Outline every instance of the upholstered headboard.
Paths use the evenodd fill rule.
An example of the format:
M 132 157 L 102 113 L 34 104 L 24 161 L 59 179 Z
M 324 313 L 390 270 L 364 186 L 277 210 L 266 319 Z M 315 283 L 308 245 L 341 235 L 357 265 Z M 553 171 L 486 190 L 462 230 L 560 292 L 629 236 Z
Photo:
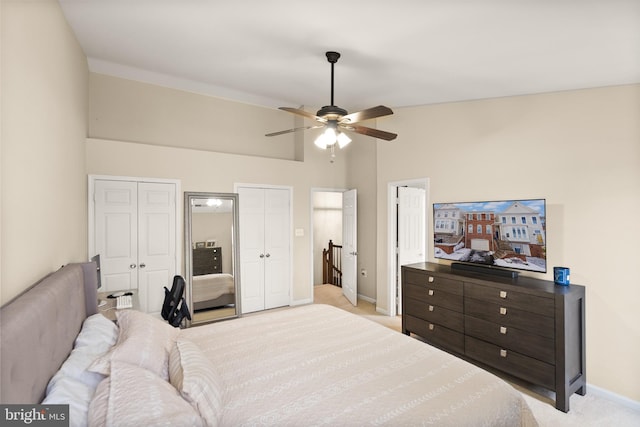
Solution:
M 69 355 L 85 318 L 97 312 L 97 271 L 95 262 L 70 264 L 47 276 L 5 305 L 0 310 L 0 403 L 9 403 L 36 404 L 43 400 L 48 382 Z

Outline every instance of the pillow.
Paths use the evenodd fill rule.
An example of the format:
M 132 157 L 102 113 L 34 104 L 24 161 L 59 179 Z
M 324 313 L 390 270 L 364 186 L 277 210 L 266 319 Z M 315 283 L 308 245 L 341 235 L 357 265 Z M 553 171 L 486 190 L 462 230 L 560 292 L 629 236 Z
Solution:
M 171 383 L 181 394 L 199 413 L 206 425 L 210 427 L 217 426 L 221 417 L 223 405 L 224 385 L 218 373 L 196 344 L 187 340 L 178 339 L 171 350 L 169 362 L 169 375 Z
M 88 367 L 98 358 L 107 352 L 115 344 L 118 334 L 118 329 L 116 325 L 101 314 L 96 314 L 85 319 L 82 328 L 75 341 L 74 348 L 59 370 L 52 378 L 47 386 L 46 396 L 42 404 L 69 404 L 69 426 L 86 426 L 88 407 L 98 385 L 105 377 L 101 374 L 88 371 Z
M 88 370 L 94 361 L 111 349 L 115 343 L 118 335 L 118 328 L 113 322 L 109 320 L 101 314 L 96 314 L 85 319 L 82 328 L 75 341 L 74 348 L 59 370 L 50 381 L 47 387 L 47 395 L 61 377 L 70 377 L 86 384 L 94 391 L 98 384 L 105 376 Z
M 119 326 L 119 334 L 116 345 L 106 354 L 98 359 L 91 365 L 90 370 L 105 375 L 110 375 L 110 365 L 113 360 L 123 361 L 147 369 L 164 379 L 168 381 L 168 357 L 170 349 L 180 330 L 146 313 L 135 310 L 121 310 L 116 312 L 117 321 Z
M 118 327 L 114 322 L 108 319 L 103 314 L 99 313 L 91 316 L 85 319 L 82 329 L 75 341 L 74 348 L 89 346 L 97 352 L 106 352 L 110 347 L 114 345 L 118 336 Z
M 101 382 L 90 405 L 88 426 L 172 426 L 198 427 L 203 425 L 201 418 L 192 406 L 182 398 L 175 388 L 149 370 L 117 360 L 112 360 L 110 366 L 111 375 Z
M 56 380 L 54 384 L 49 386 L 47 395 L 42 402 L 43 405 L 58 404 L 64 404 L 69 405 L 69 427 L 81 427 L 87 425 L 88 409 L 94 395 L 96 389 L 76 379 L 66 376 L 62 376 Z

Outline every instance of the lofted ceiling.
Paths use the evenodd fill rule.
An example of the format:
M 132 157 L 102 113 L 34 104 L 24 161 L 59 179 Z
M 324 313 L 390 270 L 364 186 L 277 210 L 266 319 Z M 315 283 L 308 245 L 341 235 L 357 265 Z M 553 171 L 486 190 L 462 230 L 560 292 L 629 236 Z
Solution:
M 88 58 L 91 71 L 268 107 L 330 105 L 330 67 L 324 52 L 332 49 L 343 54 L 335 67 L 335 104 L 351 111 L 382 104 L 392 108 L 635 83 L 640 83 L 640 0 L 403 0 L 399 1 L 355 0 L 346 1 L 268 0 L 59 0 L 67 19 Z

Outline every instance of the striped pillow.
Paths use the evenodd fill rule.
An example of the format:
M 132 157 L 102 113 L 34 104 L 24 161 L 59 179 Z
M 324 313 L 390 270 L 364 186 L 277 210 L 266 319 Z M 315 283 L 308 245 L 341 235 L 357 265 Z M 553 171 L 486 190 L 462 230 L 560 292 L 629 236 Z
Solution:
M 171 383 L 192 406 L 197 410 L 207 426 L 211 427 L 219 425 L 223 409 L 224 386 L 219 374 L 197 345 L 190 341 L 178 338 L 170 353 L 169 360 L 169 378 Z
M 164 380 L 149 370 L 114 359 L 111 364 L 111 375 L 101 382 L 90 405 L 88 423 L 89 427 L 96 426 L 117 426 L 192 427 L 202 426 L 203 422 L 196 410 L 180 396 L 177 390 Z

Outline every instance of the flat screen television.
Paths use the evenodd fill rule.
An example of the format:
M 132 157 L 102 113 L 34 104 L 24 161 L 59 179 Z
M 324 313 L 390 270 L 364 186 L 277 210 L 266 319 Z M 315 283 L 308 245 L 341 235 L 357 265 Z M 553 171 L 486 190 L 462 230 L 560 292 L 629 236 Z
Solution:
M 466 264 L 513 270 L 523 270 L 543 273 L 547 272 L 546 251 L 546 199 L 527 199 L 519 200 L 443 203 L 433 203 L 434 257 Z

